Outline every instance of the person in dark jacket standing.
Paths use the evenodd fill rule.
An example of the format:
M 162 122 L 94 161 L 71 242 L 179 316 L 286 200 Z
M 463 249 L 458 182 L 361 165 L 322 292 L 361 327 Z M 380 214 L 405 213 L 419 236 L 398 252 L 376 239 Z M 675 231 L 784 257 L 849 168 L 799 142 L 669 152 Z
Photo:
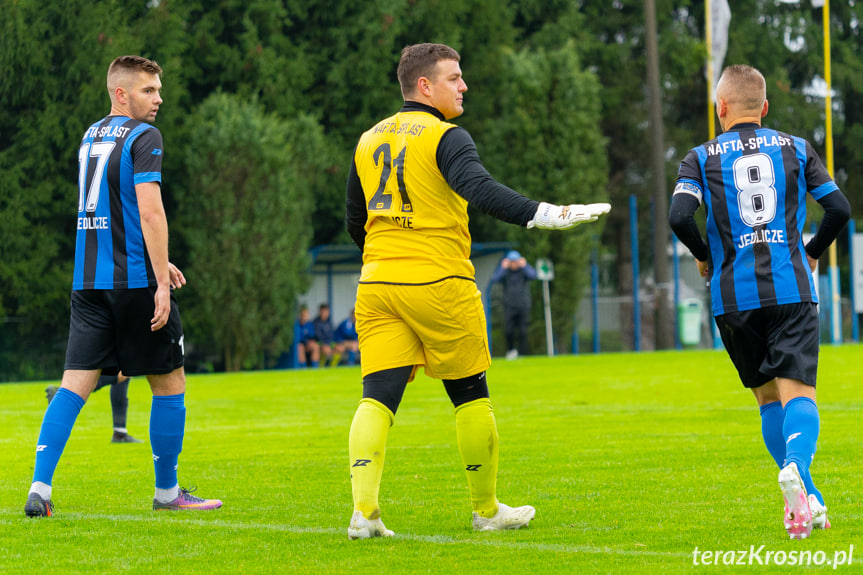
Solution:
M 509 360 L 517 359 L 519 355 L 526 355 L 528 350 L 527 333 L 531 308 L 530 281 L 537 279 L 537 272 L 518 251 L 512 250 L 506 254 L 499 267 L 492 276 L 492 282 L 501 282 L 503 289 L 505 332 L 507 350 L 506 357 Z

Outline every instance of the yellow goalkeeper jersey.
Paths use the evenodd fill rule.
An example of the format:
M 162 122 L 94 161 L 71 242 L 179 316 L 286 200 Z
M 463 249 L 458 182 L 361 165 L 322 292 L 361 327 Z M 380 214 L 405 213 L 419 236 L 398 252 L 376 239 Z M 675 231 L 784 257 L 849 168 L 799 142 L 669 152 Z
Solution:
M 448 185 L 439 168 L 436 157 L 439 142 L 446 131 L 456 126 L 424 111 L 403 111 L 381 121 L 362 135 L 355 152 L 354 160 L 367 205 L 366 237 L 363 252 L 363 266 L 360 281 L 366 283 L 374 282 L 408 284 L 424 284 L 450 277 L 474 278 L 475 271 L 470 259 L 471 242 L 468 226 L 467 202 Z

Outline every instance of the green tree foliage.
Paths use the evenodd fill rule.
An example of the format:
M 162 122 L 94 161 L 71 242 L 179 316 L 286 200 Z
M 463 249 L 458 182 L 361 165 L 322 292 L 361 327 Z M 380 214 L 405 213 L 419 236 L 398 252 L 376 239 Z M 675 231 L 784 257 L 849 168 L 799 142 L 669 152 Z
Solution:
M 649 142 L 646 91 L 646 49 L 644 35 L 644 4 L 642 0 L 617 0 L 613 2 L 585 2 L 581 8 L 585 28 L 580 32 L 584 53 L 583 59 L 598 74 L 602 87 L 602 131 L 608 140 L 609 194 L 616 209 L 610 215 L 604 244 L 616 247 L 614 251 L 622 255 L 628 251 L 628 198 L 632 193 L 639 197 L 639 203 L 647 209 L 651 195 L 648 178 Z M 703 32 L 703 21 L 692 12 L 693 2 L 658 0 L 657 7 L 661 80 L 666 143 L 673 155 L 669 160 L 669 179 L 673 176 L 680 158 L 675 155 L 706 138 L 706 86 L 703 75 L 705 52 L 700 37 Z M 649 246 L 650 217 L 665 217 L 644 208 L 641 228 L 645 233 L 641 243 Z
M 823 46 L 823 13 L 821 8 L 813 9 L 808 1 L 779 4 L 762 0 L 747 0 L 746 5 L 732 7 L 732 25 L 727 64 L 746 63 L 758 67 L 766 77 L 770 110 L 764 121 L 765 125 L 807 138 L 826 162 L 825 101 L 822 81 L 825 76 Z M 860 81 L 863 65 L 860 55 L 863 48 L 863 37 L 859 24 L 863 16 L 863 6 L 858 2 L 830 2 L 831 60 L 833 100 L 833 128 L 835 179 L 851 202 L 853 215 L 856 206 L 863 205 L 863 189 L 857 184 L 863 176 L 863 88 Z M 822 212 L 817 208 L 809 211 L 809 221 L 820 221 Z M 747 10 L 759 10 L 757 17 Z
M 321 131 L 310 117 L 300 117 L 289 121 L 263 112 L 259 103 L 218 92 L 204 101 L 189 122 L 185 154 L 188 188 L 180 190 L 177 200 L 187 249 L 187 274 L 191 294 L 184 298 L 189 328 L 188 342 L 212 342 L 223 354 L 227 370 L 262 367 L 264 350 L 276 353 L 288 347 L 293 329 L 294 301 L 306 286 L 307 248 L 310 228 L 306 225 L 311 209 L 318 173 L 326 167 L 329 153 Z
M 195 261 L 204 239 L 222 241 L 203 214 L 225 204 L 226 187 L 211 207 L 211 189 L 226 181 L 243 184 L 234 193 L 235 220 L 212 219 L 233 235 L 247 218 L 272 231 L 262 214 L 236 197 L 257 188 L 272 215 L 284 207 L 268 194 L 287 189 L 296 207 L 278 239 L 302 255 L 311 245 L 347 242 L 343 221 L 344 184 L 351 152 L 360 133 L 401 106 L 395 71 L 402 46 L 419 42 L 446 42 L 460 51 L 467 85 L 466 113 L 456 121 L 470 131 L 487 166 L 496 178 L 533 198 L 561 201 L 595 201 L 607 196 L 615 208 L 605 222 L 600 250 L 617 255 L 616 286 L 622 294 L 632 293 L 627 205 L 630 193 L 638 197 L 641 245 L 651 246 L 653 212 L 650 192 L 643 1 L 489 0 L 394 0 L 310 2 L 302 0 L 153 0 L 148 2 L 0 0 L 0 107 L 0 310 L 0 379 L 59 376 L 68 317 L 78 144 L 85 127 L 108 112 L 104 73 L 110 61 L 120 54 L 138 53 L 161 62 L 165 99 L 156 122 L 167 143 L 162 186 L 171 230 L 171 258 L 189 272 L 190 286 L 181 295 L 190 341 L 229 357 L 232 367 L 264 364 L 263 356 L 288 344 L 284 326 L 292 324 L 293 295 L 276 311 L 272 298 L 296 293 L 305 280 L 304 264 L 296 260 L 286 280 L 232 244 L 223 246 L 223 260 Z M 734 0 L 727 63 L 750 63 L 766 73 L 771 109 L 765 124 L 809 138 L 824 155 L 824 101 L 811 82 L 823 73 L 821 12 L 808 1 Z M 656 0 L 668 190 L 685 150 L 707 139 L 707 89 L 704 73 L 704 5 L 697 0 Z M 861 1 L 831 1 L 836 179 L 856 207 L 863 202 L 863 117 Z M 601 232 L 598 225 L 560 235 L 523 232 L 472 212 L 471 231 L 476 241 L 517 240 L 528 257 L 551 256 L 556 262 L 555 315 L 566 319 L 583 286 L 589 234 Z M 203 287 L 223 285 L 203 276 L 216 270 L 248 287 L 248 275 L 264 286 L 244 293 L 248 316 L 219 317 L 195 303 Z M 263 125 L 261 133 L 245 127 L 233 138 L 211 120 L 217 116 L 236 121 L 245 116 Z M 235 322 L 247 332 L 259 320 L 264 327 L 242 341 L 229 341 L 226 326 Z M 280 165 L 261 142 L 274 142 L 286 157 Z M 642 250 L 642 268 L 649 275 L 652 250 Z M 231 147 L 241 161 L 219 153 L 217 143 Z M 217 163 L 202 164 L 193 141 Z M 271 246 L 280 266 L 285 265 L 280 244 Z M 263 166 L 259 177 L 249 173 L 248 166 Z M 218 349 L 227 340 L 230 353 Z
M 48 372 L 59 375 L 68 324 L 77 195 L 77 150 L 86 127 L 108 112 L 103 73 L 121 42 L 110 43 L 111 34 L 125 28 L 124 19 L 115 5 L 75 1 L 47 4 L 30 0 L 0 2 L 0 69 L 3 75 L 0 103 L 5 113 L 0 114 L 0 380 L 21 377 L 45 377 Z
M 506 61 L 508 72 L 501 80 L 499 102 L 502 116 L 507 118 L 507 122 L 497 122 L 489 131 L 490 148 L 486 160 L 503 182 L 529 197 L 553 203 L 587 203 L 607 201 L 606 182 L 605 141 L 599 128 L 600 110 L 600 86 L 594 74 L 584 70 L 572 40 L 557 48 L 528 50 L 510 54 Z M 523 246 L 524 255 L 531 261 L 546 256 L 555 262 L 556 274 L 551 302 L 556 336 L 560 349 L 566 352 L 572 331 L 574 313 L 588 280 L 589 260 L 592 243 L 601 231 L 601 222 L 564 232 L 552 233 L 506 226 L 507 237 Z M 535 315 L 541 318 L 541 306 L 534 306 Z
M 859 206 L 863 206 L 863 187 L 859 184 L 863 179 L 863 85 L 860 80 L 863 75 L 863 30 L 859 27 L 863 17 L 863 5 L 859 2 L 840 3 L 832 2 L 831 7 L 832 55 L 831 53 L 833 87 L 837 93 L 837 112 L 834 117 L 835 127 L 834 139 L 836 156 L 835 160 L 837 181 L 849 198 L 854 212 L 860 217 Z M 814 25 L 819 22 L 819 14 L 813 14 Z M 810 41 L 809 45 L 817 44 L 819 39 L 816 35 L 814 42 Z M 821 98 L 811 98 L 818 103 L 822 103 Z M 815 31 L 807 30 L 811 35 Z

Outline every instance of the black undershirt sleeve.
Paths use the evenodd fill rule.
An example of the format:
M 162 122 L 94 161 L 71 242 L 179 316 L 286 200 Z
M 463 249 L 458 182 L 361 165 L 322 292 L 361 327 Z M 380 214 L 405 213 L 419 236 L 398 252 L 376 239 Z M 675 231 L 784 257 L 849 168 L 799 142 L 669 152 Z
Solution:
M 346 209 L 345 222 L 347 231 L 357 246 L 362 251 L 364 247 L 365 238 L 366 234 L 365 227 L 368 217 L 367 208 L 365 198 L 356 167 L 355 160 L 355 150 L 354 152 L 346 186 Z
M 698 199 L 692 195 L 685 193 L 678 193 L 673 195 L 669 213 L 669 225 L 677 237 L 690 251 L 698 261 L 708 261 L 709 249 L 699 230 L 694 215 L 700 205 Z
M 815 235 L 805 247 L 807 254 L 817 260 L 835 239 L 850 217 L 850 205 L 845 195 L 839 190 L 835 190 L 816 201 L 825 209 L 825 214 Z
M 509 223 L 524 226 L 533 218 L 540 204 L 495 181 L 483 165 L 470 134 L 464 128 L 456 127 L 447 131 L 440 140 L 437 151 L 437 160 L 440 171 L 450 187 L 472 206 L 482 212 Z

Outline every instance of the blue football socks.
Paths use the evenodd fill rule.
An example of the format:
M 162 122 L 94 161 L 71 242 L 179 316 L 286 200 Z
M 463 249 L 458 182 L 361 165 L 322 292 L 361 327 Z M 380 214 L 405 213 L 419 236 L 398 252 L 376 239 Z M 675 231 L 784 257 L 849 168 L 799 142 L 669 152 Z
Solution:
M 57 466 L 78 415 L 86 401 L 77 394 L 61 387 L 56 393 L 45 412 L 37 445 L 36 458 L 33 481 L 45 483 L 50 486 Z
M 785 414 L 780 401 L 776 401 L 760 406 L 760 411 L 762 423 L 762 433 L 765 445 L 768 451 L 780 469 L 784 466 L 785 456 L 786 456 L 785 437 L 783 433 L 783 429 Z
M 155 474 L 155 484 L 158 489 L 172 489 L 178 484 L 177 473 L 178 457 L 182 450 L 185 425 L 185 417 L 184 394 L 164 396 L 153 396 L 150 421 L 150 438 L 154 460 Z
M 785 438 L 786 465 L 795 462 L 808 494 L 814 494 L 820 503 L 824 504 L 823 497 L 813 484 L 810 473 L 810 466 L 816 451 L 816 446 L 820 428 L 820 421 L 817 405 L 813 400 L 807 397 L 798 397 L 786 402 L 783 430 Z

